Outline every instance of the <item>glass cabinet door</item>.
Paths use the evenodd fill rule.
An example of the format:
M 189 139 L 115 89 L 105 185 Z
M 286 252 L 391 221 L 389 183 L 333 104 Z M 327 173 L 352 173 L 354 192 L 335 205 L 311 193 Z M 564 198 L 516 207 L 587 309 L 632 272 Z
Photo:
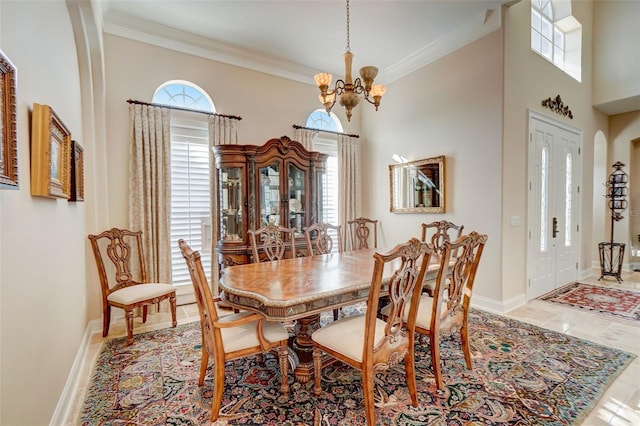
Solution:
M 224 241 L 243 241 L 243 208 L 242 167 L 222 167 L 219 169 L 220 203 L 220 239 Z
M 277 160 L 267 166 L 259 168 L 259 179 L 260 219 L 260 226 L 264 226 L 268 224 L 281 224 L 280 197 L 280 164 Z
M 306 171 L 299 168 L 294 164 L 288 163 L 288 194 L 289 198 L 288 205 L 288 223 L 285 225 L 294 229 L 297 237 L 303 235 L 302 228 L 308 225 L 306 218 L 308 208 L 306 200 L 307 184 L 307 180 Z

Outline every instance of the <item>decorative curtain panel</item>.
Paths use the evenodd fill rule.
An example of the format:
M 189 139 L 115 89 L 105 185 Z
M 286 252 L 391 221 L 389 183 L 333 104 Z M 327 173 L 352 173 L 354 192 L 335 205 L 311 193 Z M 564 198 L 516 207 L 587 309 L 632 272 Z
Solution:
M 314 140 L 320 131 L 316 130 L 306 129 L 299 128 L 294 129 L 294 140 L 299 142 L 303 145 L 306 150 L 310 151 L 314 151 Z
M 151 282 L 171 283 L 170 236 L 169 218 L 170 214 L 170 110 L 166 108 L 135 104 L 129 106 L 131 122 L 131 148 L 129 168 L 130 172 L 129 189 L 129 226 L 132 231 L 141 230 L 145 255 L 145 264 L 147 271 L 147 279 Z
M 211 185 L 210 189 L 211 209 L 211 251 L 212 255 L 211 270 L 211 284 L 213 293 L 218 295 L 218 282 L 219 270 L 215 250 L 215 245 L 218 239 L 217 231 L 218 211 L 214 203 L 217 203 L 216 193 L 217 183 L 217 174 L 215 164 L 215 159 L 212 148 L 210 150 L 210 179 Z M 209 124 L 209 144 L 210 148 L 217 145 L 234 144 L 238 144 L 237 135 L 237 124 L 238 120 L 235 118 L 217 115 L 211 115 L 208 120 Z
M 359 161 L 357 138 L 341 134 L 338 137 L 338 183 L 340 196 L 338 218 L 340 224 L 343 230 L 347 230 L 347 222 L 359 217 L 360 209 L 359 192 L 360 194 L 359 171 L 358 167 Z M 348 244 L 348 237 L 344 240 Z

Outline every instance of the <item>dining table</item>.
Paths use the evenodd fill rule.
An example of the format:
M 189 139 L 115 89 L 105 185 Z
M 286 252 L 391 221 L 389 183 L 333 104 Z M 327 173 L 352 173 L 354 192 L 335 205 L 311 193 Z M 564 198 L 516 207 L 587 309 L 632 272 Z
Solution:
M 384 253 L 383 249 L 364 249 L 266 262 L 228 266 L 222 272 L 219 282 L 222 299 L 234 308 L 261 313 L 267 321 L 288 322 L 295 321 L 294 334 L 291 343 L 292 349 L 297 356 L 293 374 L 298 382 L 307 383 L 313 376 L 312 342 L 311 334 L 320 327 L 320 314 L 338 308 L 367 301 L 374 267 L 374 259 L 373 255 L 376 251 Z M 382 282 L 387 281 L 399 265 L 400 259 L 385 265 Z

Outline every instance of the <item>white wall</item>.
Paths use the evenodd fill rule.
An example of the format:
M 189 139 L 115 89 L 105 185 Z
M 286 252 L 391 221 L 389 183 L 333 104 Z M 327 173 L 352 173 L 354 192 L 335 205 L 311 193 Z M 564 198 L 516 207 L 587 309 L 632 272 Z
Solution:
M 474 293 L 487 299 L 500 300 L 501 204 L 502 192 L 501 188 L 502 104 L 502 31 L 497 31 L 389 85 L 379 111 L 364 110 L 363 127 L 364 142 L 362 151 L 363 215 L 381 220 L 380 242 L 390 247 L 413 236 L 420 236 L 421 224 L 442 219 L 465 225 L 465 231 L 476 231 L 488 234 L 489 238 L 478 273 Z M 446 155 L 445 197 L 446 209 L 445 214 L 393 214 L 389 212 L 389 177 L 388 166 L 393 163 L 392 154 L 399 154 L 410 160 Z
M 633 180 L 629 182 L 629 210 L 622 212 L 624 218 L 614 223 L 614 241 L 627 244 L 625 255 L 624 267 L 629 268 L 628 261 L 638 262 L 638 258 L 630 259 L 631 249 L 630 245 L 632 241 L 636 249 L 639 245 L 637 236 L 640 232 L 640 197 L 638 197 L 638 190 L 640 174 L 640 143 L 640 111 L 610 116 L 609 133 L 609 152 L 605 178 L 613 171 L 611 165 L 619 161 L 627 166 L 623 169 Z M 610 229 L 611 223 L 608 209 L 605 216 L 606 242 L 610 239 Z M 602 204 L 607 202 L 603 199 Z
M 640 40 L 640 28 L 638 24 L 640 17 L 640 1 L 594 1 L 594 14 L 597 18 L 594 24 L 594 54 L 599 60 L 594 63 L 594 84 L 593 101 L 594 105 L 601 105 L 606 109 L 610 103 L 618 103 L 623 105 L 640 104 L 640 50 L 637 45 Z
M 578 273 L 590 268 L 597 245 L 592 238 L 594 141 L 596 132 L 600 131 L 607 137 L 607 117 L 592 107 L 592 53 L 590 49 L 592 38 L 593 5 L 591 1 L 575 1 L 571 2 L 573 15 L 582 25 L 582 82 L 577 82 L 530 49 L 530 2 L 523 1 L 505 8 L 505 87 L 503 161 L 503 197 L 502 201 L 503 235 L 502 269 L 503 301 L 526 293 L 526 263 L 527 229 L 525 220 L 520 227 L 511 227 L 508 220 L 512 216 L 526 218 L 527 206 L 527 180 L 528 110 L 532 109 L 583 131 L 581 204 L 580 215 L 580 252 Z M 542 100 L 559 95 L 573 113 L 573 120 L 541 107 Z
M 86 297 L 85 272 L 86 217 L 84 203 L 71 203 L 61 199 L 49 199 L 30 196 L 30 115 L 33 103 L 49 104 L 70 130 L 73 138 L 85 146 L 92 143 L 83 137 L 82 129 L 78 66 L 73 35 L 65 1 L 0 1 L 0 47 L 17 68 L 17 123 L 20 190 L 0 190 L 0 352 L 1 356 L 0 379 L 0 425 L 37 425 L 48 424 L 63 388 L 86 326 L 84 301 Z

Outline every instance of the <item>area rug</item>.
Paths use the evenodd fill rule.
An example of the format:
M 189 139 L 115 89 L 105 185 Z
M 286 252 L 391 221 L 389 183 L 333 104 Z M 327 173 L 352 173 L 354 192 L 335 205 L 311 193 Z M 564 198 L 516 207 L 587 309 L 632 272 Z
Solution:
M 602 286 L 579 283 L 571 283 L 544 295 L 538 298 L 541 300 L 562 304 L 610 316 L 627 320 L 640 321 L 640 293 L 626 290 Z
M 467 371 L 458 338 L 445 338 L 440 345 L 445 389 L 438 392 L 433 379 L 428 343 L 417 343 L 416 350 L 419 407 L 412 407 L 409 401 L 404 372 L 402 365 L 376 377 L 376 424 L 383 425 L 555 425 L 580 424 L 610 384 L 633 359 L 635 355 L 482 311 L 471 310 L 470 322 L 473 369 Z M 133 346 L 126 346 L 126 338 L 119 338 L 106 342 L 98 359 L 80 416 L 81 425 L 204 425 L 208 423 L 213 385 L 209 371 L 204 386 L 197 387 L 201 349 L 199 322 L 136 335 Z M 277 357 L 268 353 L 260 363 L 256 357 L 227 363 L 222 415 L 217 425 L 276 425 L 283 426 L 316 425 L 364 425 L 364 413 L 360 374 L 346 365 L 336 364 L 323 370 L 323 392 L 320 397 L 313 396 L 312 383 L 300 384 L 290 374 L 291 392 L 287 398 L 279 393 L 280 378 Z

